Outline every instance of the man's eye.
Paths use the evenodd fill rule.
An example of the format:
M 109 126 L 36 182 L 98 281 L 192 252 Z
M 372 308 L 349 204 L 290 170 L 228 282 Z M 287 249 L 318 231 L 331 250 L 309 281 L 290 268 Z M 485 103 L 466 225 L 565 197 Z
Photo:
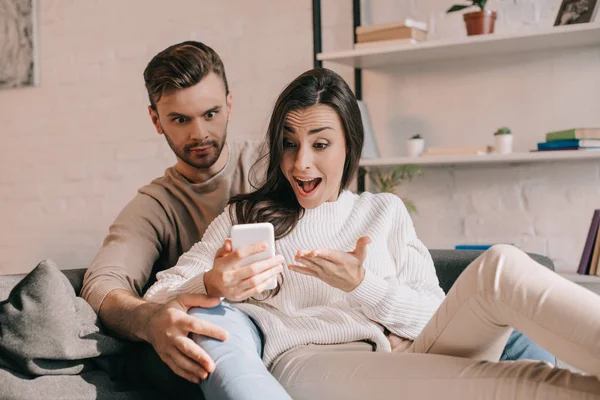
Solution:
M 187 122 L 188 120 L 187 118 L 183 117 L 177 117 L 173 119 L 174 122 L 178 124 L 183 124 Z
M 206 119 L 211 119 L 215 117 L 216 115 L 216 111 L 211 111 L 209 112 L 205 115 Z

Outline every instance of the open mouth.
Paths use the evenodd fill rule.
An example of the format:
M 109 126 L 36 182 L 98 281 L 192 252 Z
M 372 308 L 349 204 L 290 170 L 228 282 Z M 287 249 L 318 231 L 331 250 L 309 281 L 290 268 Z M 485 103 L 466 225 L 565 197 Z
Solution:
M 304 196 L 308 196 L 315 192 L 315 191 L 321 182 L 323 178 L 298 178 L 294 177 L 299 193 Z

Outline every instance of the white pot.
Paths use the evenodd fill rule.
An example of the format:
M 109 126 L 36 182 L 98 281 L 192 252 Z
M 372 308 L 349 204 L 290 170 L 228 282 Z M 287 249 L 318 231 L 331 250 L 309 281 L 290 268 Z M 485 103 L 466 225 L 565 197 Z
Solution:
M 512 153 L 513 138 L 513 134 L 504 134 L 502 135 L 495 135 L 495 149 L 496 153 L 504 154 L 508 154 Z
M 407 148 L 408 156 L 411 157 L 417 157 L 423 152 L 424 148 L 424 143 L 425 145 L 424 139 L 420 138 L 422 139 L 409 139 L 407 142 Z

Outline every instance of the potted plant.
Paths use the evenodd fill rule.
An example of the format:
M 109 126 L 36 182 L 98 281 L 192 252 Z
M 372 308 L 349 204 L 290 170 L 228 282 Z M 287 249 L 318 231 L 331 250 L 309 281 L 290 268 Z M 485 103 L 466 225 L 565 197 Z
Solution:
M 454 5 L 447 10 L 447 13 L 459 11 L 474 6 L 479 7 L 479 11 L 471 12 L 464 14 L 463 18 L 465 22 L 468 36 L 475 35 L 493 33 L 495 22 L 497 15 L 495 11 L 486 10 L 485 7 L 487 0 L 469 0 L 472 4 L 464 5 Z
M 511 130 L 506 127 L 502 127 L 497 130 L 494 134 L 495 140 L 495 152 L 502 154 L 508 154 L 512 153 L 513 136 Z
M 420 165 L 409 164 L 388 168 L 374 168 L 368 172 L 371 182 L 375 187 L 378 193 L 395 193 L 397 189 L 402 183 L 412 181 L 413 178 L 419 175 L 422 175 L 422 171 Z M 413 202 L 405 198 L 401 198 L 410 214 L 417 213 L 417 208 Z
M 409 138 L 407 142 L 407 146 L 408 156 L 411 157 L 417 157 L 423 152 L 424 148 L 424 140 L 422 136 L 418 134 L 416 134 Z

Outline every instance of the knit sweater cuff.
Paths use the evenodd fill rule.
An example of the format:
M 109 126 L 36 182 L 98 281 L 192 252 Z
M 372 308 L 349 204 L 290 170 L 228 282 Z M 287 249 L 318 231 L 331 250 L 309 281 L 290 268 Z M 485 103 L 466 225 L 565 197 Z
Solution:
M 204 282 L 204 273 L 197 274 L 183 283 L 179 282 L 181 284 L 177 287 L 173 288 L 178 282 L 173 282 L 168 278 L 161 279 L 151 287 L 145 295 L 143 299 L 157 303 L 166 303 L 183 293 L 200 294 L 207 294 L 206 288 Z
M 114 280 L 108 280 L 96 283 L 94 286 L 90 287 L 85 294 L 85 299 L 90 305 L 97 315 L 107 295 L 114 290 L 118 289 L 122 289 L 127 291 L 133 293 L 133 292 L 130 286 L 122 284 L 118 281 Z M 137 296 L 137 293 L 134 294 Z
M 371 308 L 377 308 L 385 298 L 389 288 L 389 283 L 366 268 L 363 280 L 354 290 L 349 293 L 351 297 L 361 304 Z

